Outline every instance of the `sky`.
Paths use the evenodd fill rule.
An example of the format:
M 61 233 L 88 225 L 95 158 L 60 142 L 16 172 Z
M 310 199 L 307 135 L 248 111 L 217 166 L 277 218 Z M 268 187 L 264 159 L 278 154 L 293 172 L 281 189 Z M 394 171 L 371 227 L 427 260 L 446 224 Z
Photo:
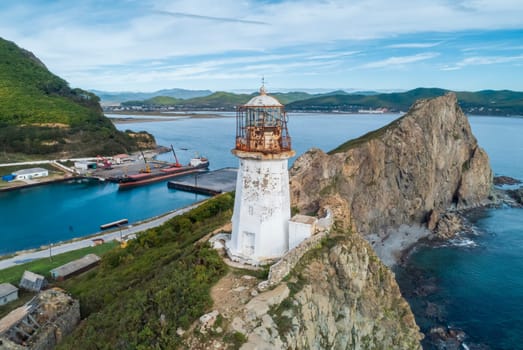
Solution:
M 486 89 L 523 91 L 523 0 L 202 0 L 81 0 L 0 0 L 0 37 L 14 42 L 38 56 L 52 72 L 67 80 L 72 87 L 110 91 L 153 91 L 172 88 L 205 89 L 216 91 L 255 91 L 260 85 L 263 76 L 268 91 L 361 90 L 396 91 L 422 87 L 437 87 L 460 91 L 476 91 Z

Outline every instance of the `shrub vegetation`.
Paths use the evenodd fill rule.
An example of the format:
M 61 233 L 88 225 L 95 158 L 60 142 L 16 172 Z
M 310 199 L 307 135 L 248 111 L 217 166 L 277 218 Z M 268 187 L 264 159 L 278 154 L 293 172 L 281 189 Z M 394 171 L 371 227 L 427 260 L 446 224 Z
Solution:
M 124 249 L 115 249 L 106 254 L 98 268 L 81 276 L 65 282 L 61 285 L 80 300 L 82 317 L 87 318 L 58 348 L 63 349 L 172 349 L 181 346 L 181 339 L 176 333 L 178 326 L 186 330 L 193 321 L 206 312 L 213 305 L 209 294 L 211 286 L 226 273 L 226 266 L 217 253 L 205 243 L 196 242 L 209 232 L 230 220 L 233 204 L 233 196 L 228 193 L 214 198 L 185 214 L 174 218 L 161 226 L 142 233 Z

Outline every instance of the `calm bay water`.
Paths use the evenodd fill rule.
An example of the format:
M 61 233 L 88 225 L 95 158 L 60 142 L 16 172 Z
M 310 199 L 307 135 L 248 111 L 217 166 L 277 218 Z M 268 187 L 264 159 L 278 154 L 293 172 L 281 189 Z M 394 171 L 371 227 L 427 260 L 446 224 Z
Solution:
M 119 192 L 117 184 L 92 181 L 73 181 L 69 183 L 54 184 L 9 192 L 0 192 L 0 255 L 99 232 L 99 225 L 126 217 L 132 223 L 185 206 L 205 197 L 185 192 L 168 189 L 165 181 Z M 212 169 L 227 167 L 237 167 L 238 161 L 230 152 L 234 144 L 235 122 L 234 113 L 226 113 L 224 118 L 197 119 L 181 118 L 173 121 L 151 122 L 142 122 L 117 125 L 119 129 L 145 130 L 155 135 L 158 144 L 165 145 L 173 144 L 182 163 L 188 163 L 189 159 L 196 153 L 209 157 Z M 295 149 L 299 154 L 314 146 L 328 150 L 347 140 L 379 127 L 395 119 L 398 115 L 359 116 L 302 114 L 293 118 L 290 127 Z M 159 156 L 159 159 L 173 161 L 171 152 Z
M 469 336 L 468 342 L 489 344 L 492 349 L 515 349 L 523 347 L 523 274 L 523 210 L 505 208 L 485 210 L 476 214 L 475 221 L 479 234 L 470 238 L 475 244 L 467 247 L 420 248 L 411 258 L 409 266 L 427 278 L 434 278 L 438 287 L 436 292 L 424 298 L 409 298 L 419 324 L 426 330 L 436 323 L 461 327 Z M 167 189 L 165 181 L 126 191 L 119 191 L 114 184 L 97 183 L 92 181 L 56 184 L 0 194 L 0 255 L 97 232 L 100 224 L 126 217 L 131 223 L 187 205 L 202 198 L 193 194 Z M 161 146 L 173 144 L 181 161 L 185 163 L 197 152 L 210 158 L 212 169 L 237 166 L 237 159 L 229 152 L 234 143 L 235 121 L 230 113 L 223 118 L 205 119 L 183 119 L 161 122 L 140 122 L 118 125 L 119 129 L 145 130 L 153 134 Z M 395 119 L 397 115 L 290 114 L 289 128 L 294 148 L 299 155 L 313 146 L 327 151 L 350 139 L 380 127 Z M 495 173 L 523 179 L 523 118 L 483 117 L 470 117 L 472 128 L 481 145 L 488 153 Z M 424 316 L 428 300 L 442 306 L 443 313 L 440 322 Z M 158 157 L 164 160 L 174 160 L 168 152 Z M 408 293 L 409 281 L 402 281 L 402 289 Z

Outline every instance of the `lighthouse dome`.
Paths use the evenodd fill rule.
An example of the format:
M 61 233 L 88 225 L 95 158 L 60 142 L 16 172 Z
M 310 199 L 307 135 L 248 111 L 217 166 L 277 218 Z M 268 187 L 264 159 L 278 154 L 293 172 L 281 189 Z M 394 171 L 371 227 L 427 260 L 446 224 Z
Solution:
M 263 85 L 260 89 L 260 95 L 254 97 L 245 104 L 244 106 L 251 107 L 279 107 L 283 106 L 277 99 L 273 97 L 266 94 L 266 91 L 264 86 Z

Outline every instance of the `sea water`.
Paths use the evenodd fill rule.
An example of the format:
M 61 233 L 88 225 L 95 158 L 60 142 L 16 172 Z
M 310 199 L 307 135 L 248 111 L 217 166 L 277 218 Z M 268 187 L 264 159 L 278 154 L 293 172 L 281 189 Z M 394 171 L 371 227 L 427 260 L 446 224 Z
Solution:
M 402 292 L 409 302 L 419 325 L 426 335 L 432 327 L 442 326 L 463 330 L 466 335 L 465 344 L 468 349 L 523 349 L 523 209 L 506 207 L 474 210 L 467 215 L 474 229 L 474 233 L 462 236 L 448 243 L 437 246 L 419 246 L 409 258 L 407 267 L 395 270 Z M 489 154 L 491 165 L 495 174 L 510 176 L 523 181 L 523 118 L 470 117 L 472 129 L 480 144 Z M 428 336 L 423 344 L 425 349 L 437 349 Z
M 424 278 L 435 280 L 436 292 L 423 297 L 409 299 L 419 324 L 425 331 L 437 323 L 462 328 L 469 337 L 465 342 L 489 344 L 492 349 L 523 349 L 523 273 L 523 209 L 502 208 L 479 211 L 473 219 L 478 233 L 446 247 L 420 249 L 411 257 L 409 266 Z M 199 199 L 194 194 L 167 189 L 165 181 L 120 192 L 115 184 L 89 182 L 74 182 L 37 187 L 0 194 L 0 255 L 97 232 L 100 224 L 126 217 L 133 222 L 190 204 Z M 232 115 L 226 114 L 221 118 L 202 119 L 198 118 L 156 122 L 137 122 L 116 125 L 120 129 L 144 130 L 154 134 L 158 144 L 168 146 L 172 143 L 183 164 L 197 153 L 210 158 L 212 169 L 237 166 L 238 160 L 229 152 L 234 146 L 235 119 Z M 313 147 L 327 151 L 350 139 L 385 125 L 399 116 L 391 114 L 378 115 L 310 114 L 289 114 L 289 129 L 293 146 L 298 155 Z M 514 177 L 523 180 L 523 118 L 487 117 L 470 117 L 471 126 L 481 146 L 486 149 L 495 173 Z M 441 306 L 440 320 L 423 317 L 429 301 Z M 408 294 L 411 281 L 403 280 L 401 284 L 403 293 Z M 158 158 L 173 161 L 173 155 L 166 153 Z

